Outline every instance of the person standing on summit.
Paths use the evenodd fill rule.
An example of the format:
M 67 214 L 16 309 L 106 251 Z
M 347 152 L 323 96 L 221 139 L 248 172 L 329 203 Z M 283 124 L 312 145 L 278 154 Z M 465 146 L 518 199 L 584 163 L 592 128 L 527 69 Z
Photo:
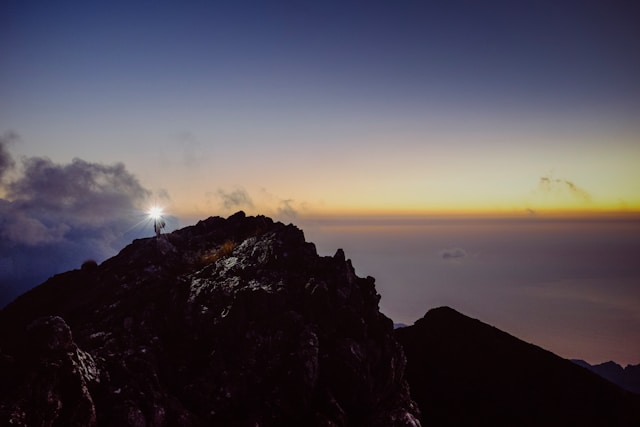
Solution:
M 162 229 L 166 226 L 166 223 L 162 217 L 159 217 L 154 219 L 154 230 L 156 234 L 156 237 L 159 238 L 161 234 Z

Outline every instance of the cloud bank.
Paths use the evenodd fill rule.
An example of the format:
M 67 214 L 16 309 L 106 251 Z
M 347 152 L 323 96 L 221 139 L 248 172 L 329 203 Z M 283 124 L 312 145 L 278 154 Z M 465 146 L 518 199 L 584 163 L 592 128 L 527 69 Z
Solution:
M 22 159 L 20 171 L 9 180 L 5 172 L 16 164 L 7 147 L 9 141 L 5 137 L 0 140 L 0 234 L 0 308 L 21 293 L 56 273 L 79 267 L 84 260 L 93 259 L 100 261 L 112 255 L 144 231 L 128 232 L 139 219 L 141 208 L 151 194 L 122 164 L 106 165 L 75 159 L 69 164 L 59 165 L 46 158 L 35 157 Z

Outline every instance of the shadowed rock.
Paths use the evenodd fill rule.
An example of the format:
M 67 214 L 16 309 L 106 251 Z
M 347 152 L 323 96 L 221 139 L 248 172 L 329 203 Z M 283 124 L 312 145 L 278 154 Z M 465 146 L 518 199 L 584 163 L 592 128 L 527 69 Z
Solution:
M 159 238 L 137 240 L 101 265 L 60 274 L 17 299 L 0 313 L 0 372 L 6 380 L 1 384 L 0 424 L 12 421 L 16 425 L 193 426 L 215 425 L 232 426 L 419 426 L 417 406 L 412 402 L 404 376 L 405 358 L 393 335 L 393 322 L 380 313 L 373 277 L 359 278 L 341 249 L 332 257 L 319 257 L 313 244 L 305 241 L 302 230 L 261 217 L 247 217 L 241 212 L 226 219 L 215 217 Z

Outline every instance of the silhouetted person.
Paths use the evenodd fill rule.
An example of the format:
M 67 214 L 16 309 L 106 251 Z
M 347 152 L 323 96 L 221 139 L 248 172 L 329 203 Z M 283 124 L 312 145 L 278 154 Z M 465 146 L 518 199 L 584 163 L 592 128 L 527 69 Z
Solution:
M 154 230 L 156 234 L 156 237 L 160 237 L 162 229 L 166 226 L 166 224 L 163 218 L 156 218 L 154 221 Z

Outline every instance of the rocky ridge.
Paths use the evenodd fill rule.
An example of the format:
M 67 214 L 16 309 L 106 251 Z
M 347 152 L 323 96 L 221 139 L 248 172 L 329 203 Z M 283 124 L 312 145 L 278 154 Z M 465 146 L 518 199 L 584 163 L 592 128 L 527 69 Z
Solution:
M 393 337 L 393 322 L 379 312 L 374 279 L 358 277 L 341 249 L 332 257 L 319 257 L 313 244 L 306 242 L 301 229 L 260 216 L 251 218 L 240 212 L 226 219 L 213 217 L 159 238 L 137 240 L 103 264 L 85 263 L 81 269 L 58 275 L 17 299 L 0 312 L 0 374 L 4 380 L 0 388 L 0 424 L 16 425 L 135 426 L 191 426 L 212 425 L 235 426 L 420 426 L 418 408 L 411 399 L 404 375 L 406 360 L 401 347 Z

